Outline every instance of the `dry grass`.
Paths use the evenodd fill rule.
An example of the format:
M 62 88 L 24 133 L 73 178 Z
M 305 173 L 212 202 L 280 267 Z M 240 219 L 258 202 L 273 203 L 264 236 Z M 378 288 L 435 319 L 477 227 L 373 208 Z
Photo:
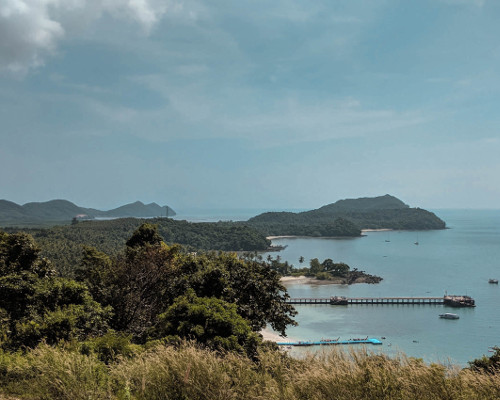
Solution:
M 500 376 L 480 374 L 454 367 L 448 367 L 438 364 L 426 364 L 421 361 L 401 355 L 395 358 L 372 354 L 364 350 L 348 352 L 336 349 L 301 360 L 295 360 L 276 352 L 269 352 L 261 355 L 259 363 L 254 363 L 243 357 L 231 354 L 223 356 L 188 344 L 179 349 L 160 345 L 106 367 L 93 355 L 85 356 L 73 351 L 44 346 L 26 355 L 1 355 L 0 390 L 6 400 L 11 396 L 26 399 L 142 399 L 237 400 L 254 399 L 279 400 L 392 399 L 442 399 L 459 400 L 500 398 Z

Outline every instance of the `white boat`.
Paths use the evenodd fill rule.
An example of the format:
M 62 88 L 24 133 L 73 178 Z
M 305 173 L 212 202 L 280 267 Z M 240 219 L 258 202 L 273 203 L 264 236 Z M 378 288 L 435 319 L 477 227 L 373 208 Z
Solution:
M 449 319 L 459 319 L 459 315 L 452 313 L 444 313 L 439 315 L 440 318 Z

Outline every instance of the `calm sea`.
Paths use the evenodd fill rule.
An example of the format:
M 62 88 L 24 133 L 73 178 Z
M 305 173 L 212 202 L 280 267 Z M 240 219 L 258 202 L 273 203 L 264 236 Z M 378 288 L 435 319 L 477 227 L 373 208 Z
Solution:
M 437 305 L 354 305 L 346 306 L 312 305 L 296 306 L 299 313 L 296 319 L 299 325 L 288 330 L 288 337 L 300 340 L 328 338 L 385 337 L 382 345 L 375 349 L 393 355 L 400 351 L 410 356 L 422 358 L 429 362 L 437 361 L 465 365 L 469 361 L 488 353 L 491 346 L 500 346 L 500 286 L 488 283 L 489 278 L 500 278 L 500 210 L 434 210 L 436 214 L 447 222 L 447 230 L 411 232 L 407 231 L 369 232 L 364 237 L 352 239 L 289 238 L 273 240 L 273 244 L 287 246 L 285 250 L 271 254 L 298 266 L 301 255 L 307 262 L 312 258 L 324 259 L 330 258 L 337 262 L 341 261 L 366 272 L 384 277 L 380 284 L 332 285 L 313 285 L 291 284 L 286 287 L 292 297 L 329 297 L 335 295 L 351 297 L 440 296 L 446 294 L 466 294 L 475 298 L 477 306 L 472 309 L 452 309 Z M 454 312 L 460 315 L 460 320 L 444 320 L 437 316 L 444 312 Z M 239 212 L 237 218 L 226 219 L 242 219 L 244 212 Z

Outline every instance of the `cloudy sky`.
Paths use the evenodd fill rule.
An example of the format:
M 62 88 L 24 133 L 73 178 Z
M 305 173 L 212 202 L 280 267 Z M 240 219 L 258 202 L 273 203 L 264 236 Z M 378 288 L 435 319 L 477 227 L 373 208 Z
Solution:
M 175 208 L 315 208 L 338 199 L 393 194 L 409 204 L 426 208 L 500 208 L 500 2 L 492 0 L 364 1 L 248 0 L 228 1 L 168 0 L 0 0 L 0 197 L 19 203 L 64 198 L 83 206 L 106 209 L 137 200 L 167 204 Z

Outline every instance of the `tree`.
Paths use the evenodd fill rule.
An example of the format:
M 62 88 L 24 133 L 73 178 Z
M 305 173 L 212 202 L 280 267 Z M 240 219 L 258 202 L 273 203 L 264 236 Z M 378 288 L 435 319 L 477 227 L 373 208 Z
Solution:
M 311 275 L 315 275 L 321 272 L 323 272 L 324 269 L 322 264 L 321 264 L 317 258 L 314 258 L 310 260 L 310 273 Z
M 474 361 L 468 362 L 471 370 L 479 372 L 485 372 L 489 374 L 497 374 L 500 370 L 500 347 L 492 347 L 493 354 L 489 357 L 485 356 L 479 359 L 475 359 Z
M 112 271 L 112 261 L 105 253 L 97 251 L 94 247 L 84 246 L 83 253 L 80 265 L 75 272 L 76 280 L 80 281 L 86 284 L 94 299 L 103 304 L 109 304 L 112 293 L 114 290 L 111 275 Z
M 178 297 L 166 311 L 158 317 L 158 322 L 152 331 L 152 338 L 171 337 L 176 337 L 193 340 L 215 350 L 234 351 L 242 352 L 255 357 L 260 339 L 258 335 L 253 332 L 249 324 L 237 311 L 237 306 L 220 299 L 209 297 L 197 297 L 193 290 L 189 290 L 184 296 Z
M 349 271 L 351 269 L 350 268 L 347 264 L 343 263 L 335 263 L 330 259 L 325 259 L 322 264 L 323 268 L 323 270 L 335 276 L 345 277 Z
M 133 248 L 142 247 L 146 245 L 153 245 L 151 246 L 159 245 L 163 240 L 161 236 L 159 235 L 157 225 L 153 225 L 148 223 L 143 223 L 140 227 L 136 229 L 131 238 L 125 243 L 128 248 Z
M 237 305 L 238 313 L 249 322 L 254 331 L 259 331 L 269 324 L 277 331 L 284 334 L 287 326 L 295 324 L 293 318 L 296 314 L 294 308 L 285 301 L 289 297 L 285 287 L 280 282 L 280 275 L 264 263 L 239 259 L 234 253 L 206 253 L 193 258 L 185 256 L 178 261 L 178 269 L 172 286 L 172 292 L 176 297 L 184 294 L 187 289 L 192 288 L 198 297 L 215 297 Z

